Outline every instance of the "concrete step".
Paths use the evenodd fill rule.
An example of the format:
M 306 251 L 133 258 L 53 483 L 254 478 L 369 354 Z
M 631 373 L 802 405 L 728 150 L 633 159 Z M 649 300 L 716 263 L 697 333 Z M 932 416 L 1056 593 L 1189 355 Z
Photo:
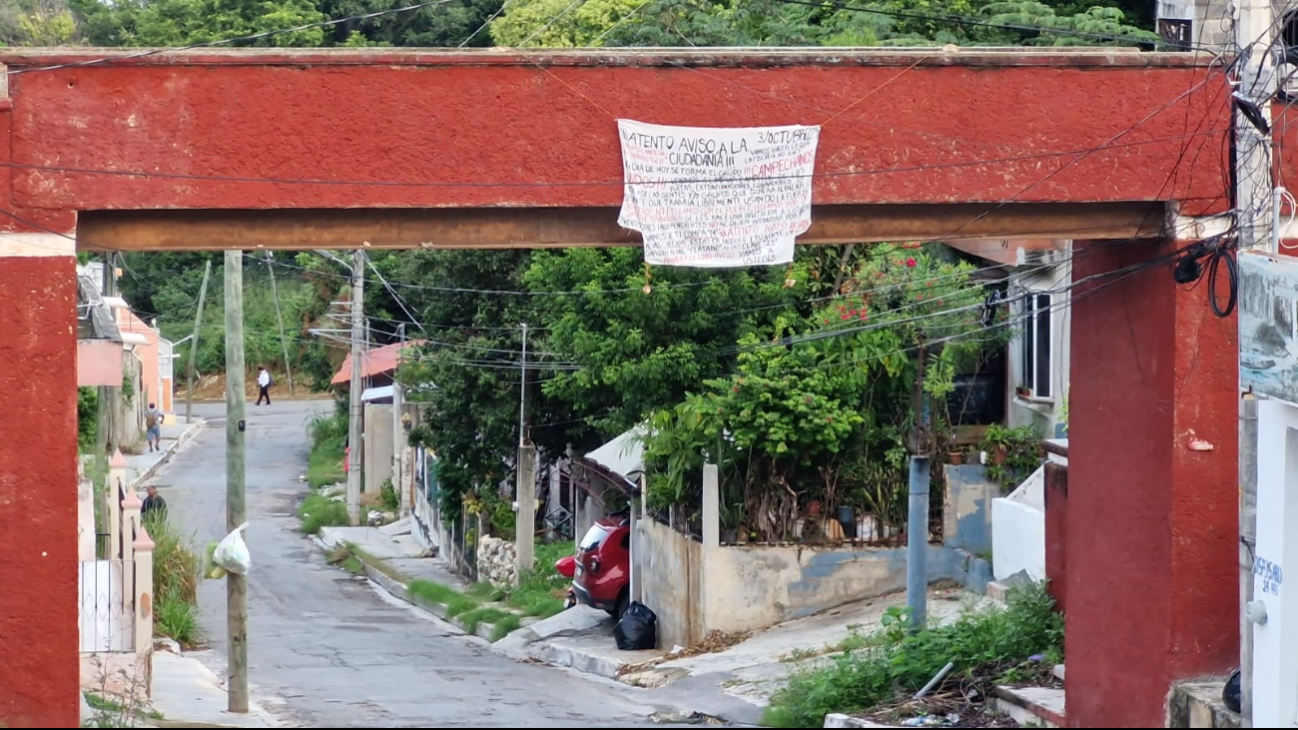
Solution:
M 1052 728 L 1066 727 L 1065 710 L 1065 691 L 1061 689 L 1034 687 L 1017 688 L 1002 686 L 997 688 L 994 706 L 996 710 L 1010 717 L 1021 726 L 1042 726 Z

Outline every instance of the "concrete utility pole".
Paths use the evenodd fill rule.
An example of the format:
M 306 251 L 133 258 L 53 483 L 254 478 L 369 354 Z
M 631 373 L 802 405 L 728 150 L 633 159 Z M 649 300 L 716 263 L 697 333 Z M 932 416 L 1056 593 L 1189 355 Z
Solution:
M 349 524 L 355 526 L 360 524 L 360 506 L 363 453 L 362 442 L 364 409 L 363 404 L 363 339 L 365 320 L 363 315 L 364 251 L 359 249 L 354 252 L 352 289 L 350 298 L 351 310 L 351 371 L 349 409 L 349 446 L 350 452 L 347 477 L 347 512 Z
M 224 302 L 226 370 L 226 422 L 227 530 L 232 532 L 246 522 L 245 483 L 245 369 L 243 326 L 243 300 L 242 251 L 226 251 L 224 266 Z M 248 665 L 247 628 L 248 613 L 246 576 L 230 573 L 227 578 L 228 676 L 228 710 L 233 713 L 246 713 L 249 709 L 247 669 Z
M 1274 187 L 1271 178 L 1271 103 L 1277 91 L 1276 60 L 1283 49 L 1274 46 L 1275 27 L 1272 0 L 1236 0 L 1236 42 L 1242 56 L 1239 66 L 1239 84 L 1235 92 L 1235 169 L 1236 205 L 1239 223 L 1239 240 L 1241 251 L 1269 245 L 1272 237 Z M 1260 120 L 1252 119 L 1242 110 L 1248 106 Z
M 524 322 L 521 326 L 522 334 L 520 400 L 520 435 L 516 468 L 516 491 L 517 509 L 515 542 L 518 572 L 520 576 L 533 568 L 534 558 L 537 456 L 535 448 L 530 442 L 526 425 L 527 371 L 527 326 Z
M 408 445 L 406 432 L 403 426 L 404 397 L 402 385 L 395 375 L 399 374 L 394 371 L 392 411 L 393 415 L 393 485 L 398 497 L 398 517 L 403 518 L 409 514 L 411 502 L 410 495 L 405 482 L 405 467 Z M 399 324 L 397 334 L 398 347 L 403 349 L 405 340 L 405 324 Z
M 1274 43 L 1276 30 L 1272 0 L 1236 0 L 1236 42 L 1239 53 L 1239 84 L 1235 91 L 1235 212 L 1238 221 L 1239 250 L 1263 250 L 1278 254 L 1278 196 L 1272 177 L 1271 105 L 1277 90 L 1277 63 L 1284 45 Z M 1255 625 L 1246 611 L 1254 599 L 1254 556 L 1257 540 L 1258 441 L 1258 404 L 1252 393 L 1244 393 L 1240 404 L 1239 443 L 1240 515 L 1240 645 L 1241 713 L 1244 727 L 1254 727 L 1254 647 Z M 1239 289 L 1247 292 L 1246 269 L 1242 268 Z M 1261 718 L 1272 723 L 1275 718 Z M 1269 708 L 1275 703 L 1263 702 Z
M 211 259 L 206 262 L 199 296 L 193 331 L 191 337 L 191 344 L 187 367 L 186 414 L 186 424 L 192 422 L 193 387 L 195 360 L 204 305 L 206 292 L 211 270 Z
M 278 295 L 276 279 L 274 274 L 273 253 L 267 250 L 266 259 L 277 317 L 277 321 L 282 348 L 287 381 L 290 397 L 295 395 L 295 391 L 288 346 L 280 302 Z
M 928 445 L 926 400 L 923 391 L 927 346 L 921 342 L 918 352 L 918 364 L 913 403 L 916 425 L 912 433 L 909 481 L 909 510 L 907 532 L 907 604 L 912 627 L 917 630 L 924 628 L 926 622 L 928 581 L 926 560 L 927 556 L 930 478 L 930 458 L 927 453 Z

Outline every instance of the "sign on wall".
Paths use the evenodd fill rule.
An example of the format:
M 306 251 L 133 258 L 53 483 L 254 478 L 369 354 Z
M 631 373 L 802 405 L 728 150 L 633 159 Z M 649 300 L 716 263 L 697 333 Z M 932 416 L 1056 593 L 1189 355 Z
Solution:
M 795 126 L 756 128 L 700 128 L 661 126 L 619 119 L 625 185 L 619 225 L 642 233 L 647 264 L 713 268 L 783 264 L 793 260 L 794 239 L 810 227 L 812 179 L 820 126 Z
M 1251 252 L 1240 252 L 1238 256 L 1239 270 L 1239 310 L 1240 378 L 1241 388 L 1252 388 L 1253 392 L 1298 405 L 1298 262 Z

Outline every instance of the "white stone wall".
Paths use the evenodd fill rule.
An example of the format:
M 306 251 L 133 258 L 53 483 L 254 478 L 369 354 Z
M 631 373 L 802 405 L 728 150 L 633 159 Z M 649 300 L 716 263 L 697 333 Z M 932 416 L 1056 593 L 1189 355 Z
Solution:
M 514 544 L 499 538 L 484 536 L 480 538 L 477 550 L 477 565 L 479 580 L 501 587 L 516 585 L 517 580 L 517 554 Z

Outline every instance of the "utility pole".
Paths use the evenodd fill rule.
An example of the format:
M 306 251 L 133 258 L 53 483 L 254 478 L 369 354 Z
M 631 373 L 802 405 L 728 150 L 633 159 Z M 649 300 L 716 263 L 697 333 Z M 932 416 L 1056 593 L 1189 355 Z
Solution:
M 1279 252 L 1278 194 L 1272 178 L 1272 102 L 1277 91 L 1277 62 L 1285 47 L 1274 43 L 1276 30 L 1272 0 L 1236 0 L 1236 43 L 1239 54 L 1239 83 L 1234 92 L 1234 211 L 1238 224 L 1238 250 Z M 1256 627 L 1247 612 L 1254 599 L 1254 552 L 1257 536 L 1258 444 L 1257 399 L 1251 392 L 1241 394 L 1239 430 L 1240 544 L 1240 676 L 1242 724 L 1254 728 L 1254 640 Z M 1249 291 L 1247 268 L 1241 267 L 1239 290 Z M 1272 698 L 1264 698 L 1263 706 L 1273 706 Z M 1272 718 L 1262 718 L 1265 724 Z
M 520 400 L 520 435 L 516 468 L 516 491 L 517 509 L 515 542 L 518 572 L 520 576 L 534 567 L 535 494 L 536 488 L 537 456 L 534 446 L 530 442 L 526 423 L 527 383 L 527 326 L 525 322 L 521 325 L 522 333 Z
M 191 344 L 187 367 L 186 416 L 186 424 L 192 423 L 192 405 L 195 359 L 207 287 L 211 269 L 211 259 L 206 262 L 200 291 L 194 325 L 191 337 Z
M 363 395 L 363 337 L 365 326 L 363 310 L 364 264 L 364 251 L 359 249 L 354 252 L 352 289 L 350 298 L 351 310 L 351 372 L 349 409 L 350 413 L 349 428 L 349 460 L 347 478 L 347 512 L 349 524 L 355 526 L 360 524 L 361 473 L 363 459 L 362 428 L 364 412 L 362 399 Z
M 1271 151 L 1271 105 L 1277 90 L 1277 53 L 1284 51 L 1274 47 L 1274 11 L 1271 0 L 1236 0 L 1236 40 L 1241 56 L 1239 67 L 1239 84 L 1234 93 L 1235 123 L 1235 206 L 1239 222 L 1240 250 L 1270 245 L 1273 219 L 1273 195 Z
M 398 518 L 407 516 L 411 501 L 405 482 L 405 463 L 408 444 L 403 423 L 404 400 L 401 383 L 397 377 L 399 370 L 399 365 L 393 379 L 393 401 L 392 405 L 393 419 L 393 484 L 398 497 Z M 405 335 L 405 323 L 398 325 L 397 337 L 399 353 L 404 349 Z
M 285 368 L 290 397 L 295 396 L 292 371 L 282 312 L 277 290 L 277 286 L 272 258 L 274 253 L 266 251 L 266 259 L 277 317 L 277 321 L 282 348 Z
M 907 533 L 907 603 L 912 629 L 921 630 L 926 624 L 928 578 L 926 560 L 927 556 L 930 477 L 930 457 L 928 453 L 928 414 L 923 390 L 927 355 L 927 348 L 922 335 L 918 351 L 916 380 L 913 400 L 914 416 L 916 423 L 911 435 L 911 451 L 909 477 L 909 509 Z
M 241 251 L 226 251 L 224 263 L 224 301 L 226 372 L 226 419 L 227 531 L 233 531 L 246 522 L 245 483 L 245 400 L 245 362 L 243 328 L 243 279 Z M 227 577 L 228 678 L 228 710 L 233 713 L 247 713 L 249 709 L 247 669 L 248 665 L 247 628 L 248 613 L 246 576 L 230 573 Z

